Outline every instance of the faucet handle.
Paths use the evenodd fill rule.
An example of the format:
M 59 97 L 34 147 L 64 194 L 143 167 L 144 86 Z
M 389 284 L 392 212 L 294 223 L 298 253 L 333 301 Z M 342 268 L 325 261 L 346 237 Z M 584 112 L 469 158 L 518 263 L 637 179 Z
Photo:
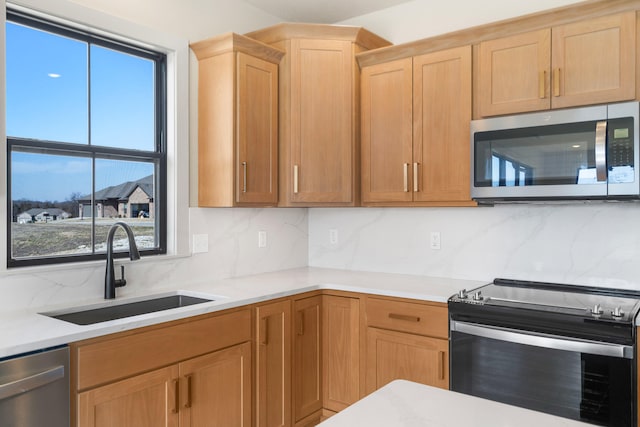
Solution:
M 126 285 L 125 272 L 125 266 L 123 265 L 121 265 L 121 279 L 116 279 L 115 282 L 115 287 L 123 287 Z

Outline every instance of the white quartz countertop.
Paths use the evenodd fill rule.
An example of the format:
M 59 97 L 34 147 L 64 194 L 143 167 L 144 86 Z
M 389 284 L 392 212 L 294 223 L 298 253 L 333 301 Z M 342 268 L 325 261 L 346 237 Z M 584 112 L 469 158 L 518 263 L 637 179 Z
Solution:
M 152 294 L 171 294 L 179 291 L 193 296 L 210 297 L 216 301 L 89 325 L 81 326 L 48 317 L 38 313 L 64 311 L 79 305 L 38 307 L 4 313 L 0 313 L 0 358 L 6 357 L 113 333 L 222 310 L 319 289 L 328 289 L 407 298 L 445 303 L 449 297 L 461 289 L 472 289 L 486 283 L 484 282 L 410 275 L 350 271 L 316 268 L 300 268 L 269 273 L 196 283 L 174 289 L 155 290 Z M 142 293 L 126 298 L 118 298 L 112 301 L 106 301 L 99 295 L 92 301 L 83 301 L 82 306 L 91 305 L 97 307 L 142 299 L 149 296 Z M 135 283 L 129 283 L 127 287 L 135 287 Z
M 319 427 L 489 427 L 568 427 L 591 426 L 589 424 L 467 395 L 403 380 L 397 380 L 392 382 L 321 423 Z

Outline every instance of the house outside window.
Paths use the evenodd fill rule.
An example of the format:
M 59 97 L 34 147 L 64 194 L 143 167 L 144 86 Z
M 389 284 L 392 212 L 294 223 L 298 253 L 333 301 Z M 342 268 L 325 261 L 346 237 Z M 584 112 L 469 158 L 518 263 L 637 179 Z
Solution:
M 6 26 L 6 110 L 8 182 L 7 225 L 7 266 L 35 265 L 105 258 L 107 230 L 117 221 L 126 221 L 132 228 L 142 255 L 166 253 L 166 130 L 166 55 L 142 47 L 26 14 L 21 11 L 8 10 Z M 115 238 L 126 238 L 120 229 Z

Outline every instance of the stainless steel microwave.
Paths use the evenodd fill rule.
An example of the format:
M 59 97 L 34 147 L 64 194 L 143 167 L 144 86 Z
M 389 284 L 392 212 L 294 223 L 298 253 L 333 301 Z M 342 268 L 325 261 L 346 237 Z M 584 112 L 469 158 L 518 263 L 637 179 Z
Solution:
M 640 197 L 638 128 L 639 102 L 621 103 L 525 114 L 477 120 L 471 121 L 471 197 L 479 202 L 586 199 L 615 199 L 636 198 Z

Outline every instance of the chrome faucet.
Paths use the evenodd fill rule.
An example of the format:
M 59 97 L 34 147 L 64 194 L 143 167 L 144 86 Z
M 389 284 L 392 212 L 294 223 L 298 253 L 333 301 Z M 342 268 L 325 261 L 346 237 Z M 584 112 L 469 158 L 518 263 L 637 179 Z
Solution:
M 124 274 L 124 265 L 121 266 L 121 279 L 115 279 L 113 253 L 113 244 L 114 236 L 118 226 L 121 226 L 125 231 L 128 237 L 129 243 L 129 256 L 131 261 L 140 259 L 139 252 L 131 229 L 125 222 L 116 222 L 109 230 L 107 238 L 107 260 L 105 278 L 105 288 L 104 299 L 114 299 L 116 295 L 115 288 L 126 286 L 126 282 Z

